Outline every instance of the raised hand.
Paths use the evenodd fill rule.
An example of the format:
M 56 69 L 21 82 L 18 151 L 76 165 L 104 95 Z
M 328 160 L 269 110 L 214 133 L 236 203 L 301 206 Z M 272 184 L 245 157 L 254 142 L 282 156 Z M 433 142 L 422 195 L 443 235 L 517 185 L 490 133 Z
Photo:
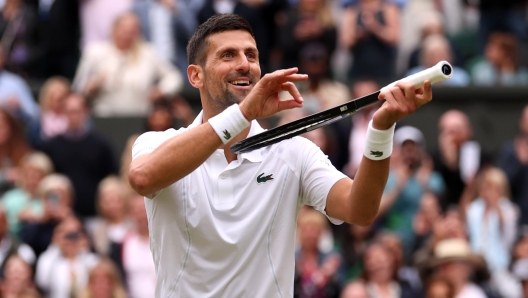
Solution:
M 250 121 L 254 119 L 269 117 L 282 110 L 303 107 L 303 100 L 297 88 L 293 82 L 306 80 L 308 76 L 304 74 L 297 74 L 298 70 L 296 67 L 284 70 L 280 70 L 264 75 L 247 96 L 239 105 L 240 109 L 245 117 Z M 283 91 L 288 91 L 294 98 L 287 100 L 280 100 L 279 93 Z
M 395 123 L 401 119 L 413 113 L 416 109 L 432 100 L 432 91 L 430 81 L 425 81 L 423 88 L 416 89 L 410 83 L 402 82 L 398 82 L 394 87 L 382 89 L 378 98 L 381 99 L 385 99 L 385 101 L 381 107 L 377 110 L 373 116 L 373 128 L 384 130 L 390 128 Z

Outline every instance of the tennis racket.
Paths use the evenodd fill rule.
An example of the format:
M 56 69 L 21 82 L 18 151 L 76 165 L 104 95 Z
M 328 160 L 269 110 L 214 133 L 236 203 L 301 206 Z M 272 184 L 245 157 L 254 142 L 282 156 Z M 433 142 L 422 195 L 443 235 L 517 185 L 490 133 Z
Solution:
M 248 152 L 257 149 L 268 146 L 293 137 L 330 124 L 340 120 L 371 104 L 378 102 L 378 97 L 382 89 L 373 93 L 350 101 L 343 104 L 302 118 L 266 131 L 236 143 L 231 146 L 231 150 L 236 154 Z M 397 83 L 401 81 L 408 82 L 414 85 L 415 88 L 420 88 L 427 79 L 433 83 L 449 79 L 453 76 L 453 68 L 447 61 L 441 61 L 434 66 L 390 84 L 383 88 L 393 87 Z

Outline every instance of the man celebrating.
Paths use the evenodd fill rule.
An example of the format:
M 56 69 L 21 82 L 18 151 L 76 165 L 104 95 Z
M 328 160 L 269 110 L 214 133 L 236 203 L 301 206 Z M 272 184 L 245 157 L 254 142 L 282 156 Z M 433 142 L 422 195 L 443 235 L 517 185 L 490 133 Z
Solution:
M 304 138 L 296 137 L 265 148 L 237 155 L 230 150 L 231 144 L 264 131 L 254 119 L 268 117 L 282 110 L 302 107 L 303 100 L 293 82 L 306 80 L 308 76 L 297 73 L 297 68 L 276 71 L 260 78 L 259 56 L 252 30 L 245 20 L 234 14 L 214 15 L 196 29 L 187 46 L 189 63 L 187 74 L 191 85 L 199 89 L 203 110 L 189 127 L 161 132 L 147 132 L 138 138 L 133 147 L 133 160 L 130 167 L 129 178 L 134 190 L 147 197 L 145 201 L 149 223 L 151 244 L 157 275 L 156 297 L 293 297 L 294 244 L 297 213 L 302 205 L 309 205 L 328 216 L 332 222 L 338 224 L 343 221 L 367 226 L 375 219 L 389 170 L 389 159 L 395 122 L 414 111 L 418 107 L 431 100 L 432 94 L 429 81 L 424 86 L 424 90 L 416 90 L 409 84 L 400 83 L 379 95 L 386 102 L 374 115 L 368 133 L 364 158 L 353 181 L 335 169 L 318 147 Z M 289 100 L 279 100 L 278 93 L 286 90 L 294 97 Z

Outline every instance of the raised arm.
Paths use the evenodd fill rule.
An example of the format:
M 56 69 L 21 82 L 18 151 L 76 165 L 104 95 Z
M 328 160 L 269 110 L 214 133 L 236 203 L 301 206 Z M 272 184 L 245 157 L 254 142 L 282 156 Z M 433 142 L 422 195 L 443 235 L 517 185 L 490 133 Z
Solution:
M 217 149 L 223 146 L 226 156 L 230 155 L 229 145 L 246 137 L 249 130 L 249 126 L 239 134 L 232 137 L 229 143 L 224 144 L 210 123 L 206 121 L 202 124 L 167 140 L 150 153 L 140 155 L 131 162 L 129 173 L 129 181 L 134 190 L 140 194 L 148 197 L 160 190 L 170 185 L 184 177 L 196 169 Z M 308 76 L 297 74 L 297 68 L 281 70 L 265 75 L 239 105 L 242 115 L 249 121 L 256 119 L 270 116 L 280 111 L 297 107 L 302 107 L 302 98 L 292 81 L 305 80 Z M 294 97 L 290 100 L 279 100 L 278 93 L 282 91 L 289 91 Z
M 350 179 L 341 179 L 332 187 L 328 195 L 326 205 L 326 213 L 330 216 L 347 222 L 364 226 L 369 225 L 373 222 L 376 217 L 380 205 L 380 201 L 388 178 L 390 162 L 390 158 L 379 160 L 373 160 L 364 156 L 355 177 L 354 182 Z M 412 113 L 419 107 L 432 99 L 432 92 L 430 82 L 426 81 L 423 90 L 415 90 L 411 84 L 399 82 L 394 88 L 382 90 L 379 98 L 386 100 L 383 104 L 373 116 L 372 123 L 373 128 L 379 130 L 386 130 L 390 128 L 399 120 Z

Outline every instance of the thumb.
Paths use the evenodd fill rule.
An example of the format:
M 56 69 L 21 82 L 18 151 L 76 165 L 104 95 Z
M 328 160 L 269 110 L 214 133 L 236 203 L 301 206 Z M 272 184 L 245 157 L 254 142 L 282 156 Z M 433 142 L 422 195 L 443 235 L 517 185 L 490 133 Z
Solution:
M 295 99 L 291 98 L 292 99 L 284 100 L 279 100 L 278 103 L 278 111 L 282 111 L 284 110 L 303 107 L 303 102 L 296 101 Z

